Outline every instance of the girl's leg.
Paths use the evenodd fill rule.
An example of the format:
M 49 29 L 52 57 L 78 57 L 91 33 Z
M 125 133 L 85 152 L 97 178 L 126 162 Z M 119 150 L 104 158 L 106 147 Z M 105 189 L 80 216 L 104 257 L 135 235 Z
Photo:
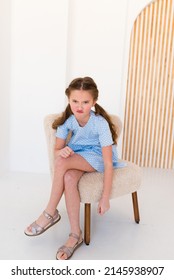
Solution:
M 95 171 L 94 169 L 84 158 L 77 154 L 73 154 L 73 155 L 67 158 L 58 157 L 55 159 L 54 174 L 51 193 L 49 201 L 47 206 L 45 210 L 48 213 L 53 216 L 55 212 L 57 206 L 60 200 L 64 190 L 64 176 L 67 171 L 71 169 L 77 169 L 77 170 L 90 172 Z M 43 214 L 37 219 L 36 223 L 40 226 L 44 228 L 48 221 Z M 31 227 L 26 228 L 30 231 L 31 231 Z
M 78 234 L 80 233 L 79 217 L 80 207 L 80 197 L 78 187 L 78 183 L 80 179 L 84 172 L 79 170 L 68 170 L 65 175 L 64 178 L 64 191 L 66 206 L 69 219 L 71 228 L 71 232 Z
M 84 172 L 79 170 L 69 170 L 65 173 L 64 178 L 64 184 L 65 188 L 64 192 L 66 204 L 67 211 L 69 219 L 71 230 L 71 232 L 77 234 L 78 237 L 79 235 L 82 241 L 80 226 L 80 216 L 79 218 L 80 210 L 80 199 L 79 192 L 77 187 L 79 179 L 80 179 Z M 72 237 L 69 237 L 69 238 L 65 244 L 68 247 L 74 247 L 74 246 L 77 242 L 77 240 Z M 66 259 L 67 257 L 66 253 L 60 252 L 56 255 L 58 259 Z
M 77 154 L 73 154 L 73 155 L 67 158 L 58 157 L 55 161 L 55 173 L 50 197 L 46 210 L 49 213 L 54 214 L 56 208 L 59 202 L 64 190 L 64 176 L 67 171 L 72 169 L 75 170 L 90 172 L 95 171 L 94 169 L 84 158 Z

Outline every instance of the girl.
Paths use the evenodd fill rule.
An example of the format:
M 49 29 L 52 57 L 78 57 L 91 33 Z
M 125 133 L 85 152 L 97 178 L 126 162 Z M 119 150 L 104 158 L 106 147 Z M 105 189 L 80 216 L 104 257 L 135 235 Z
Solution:
M 109 200 L 112 184 L 113 168 L 122 167 L 124 165 L 118 162 L 116 146 L 117 142 L 117 134 L 109 116 L 103 108 L 96 103 L 98 98 L 98 91 L 97 86 L 92 78 L 88 77 L 74 79 L 65 92 L 68 98 L 68 104 L 61 117 L 55 120 L 52 126 L 56 131 L 55 158 L 54 174 L 51 193 L 49 201 L 45 210 L 38 219 L 25 230 L 25 234 L 29 236 L 36 236 L 42 233 L 60 220 L 60 214 L 56 208 L 64 192 L 68 216 L 70 224 L 71 232 L 67 241 L 63 246 L 58 249 L 56 256 L 57 260 L 62 260 L 69 259 L 72 255 L 77 247 L 82 244 L 83 240 L 79 222 L 80 200 L 78 189 L 78 182 L 84 172 L 94 172 L 92 171 L 104 172 L 103 191 L 102 196 L 98 204 L 98 214 L 103 215 L 110 207 Z M 71 132 L 71 140 L 66 145 L 66 139 L 69 132 Z M 91 109 L 95 106 L 95 112 Z

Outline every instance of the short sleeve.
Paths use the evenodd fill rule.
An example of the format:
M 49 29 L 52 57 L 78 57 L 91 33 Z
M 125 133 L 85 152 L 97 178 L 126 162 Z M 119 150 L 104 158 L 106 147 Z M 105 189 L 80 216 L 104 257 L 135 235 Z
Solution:
M 66 125 L 66 121 L 64 124 L 59 126 L 56 131 L 56 136 L 57 138 L 66 139 L 68 135 L 69 131 L 68 127 Z
M 99 126 L 98 126 L 99 140 L 101 147 L 108 146 L 112 145 L 113 143 L 112 135 L 110 129 L 108 122 L 104 119 L 101 119 L 100 122 Z

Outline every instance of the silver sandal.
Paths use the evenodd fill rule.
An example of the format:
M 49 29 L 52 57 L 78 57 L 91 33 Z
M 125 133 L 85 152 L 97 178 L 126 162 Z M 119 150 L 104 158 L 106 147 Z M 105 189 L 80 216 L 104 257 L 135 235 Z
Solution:
M 48 214 L 44 209 L 43 214 L 47 219 L 49 221 L 47 225 L 44 227 L 39 226 L 36 222 L 36 221 L 31 224 L 24 232 L 27 236 L 35 236 L 39 235 L 43 233 L 48 229 L 58 222 L 61 218 L 61 217 L 57 209 L 56 210 L 56 211 L 54 215 L 55 216 L 50 216 L 52 215 Z M 31 227 L 31 230 L 28 230 L 29 227 Z
M 77 240 L 76 244 L 72 247 L 69 247 L 65 245 L 61 246 L 58 250 L 56 255 L 56 259 L 58 260 L 62 260 L 61 259 L 57 259 L 59 258 L 57 256 L 59 252 L 62 252 L 66 254 L 67 255 L 67 259 L 65 260 L 67 260 L 72 256 L 74 252 L 83 242 L 83 240 L 81 236 L 81 232 L 79 236 L 78 235 L 74 233 L 70 233 L 69 236 L 70 237 L 72 237 L 76 239 Z

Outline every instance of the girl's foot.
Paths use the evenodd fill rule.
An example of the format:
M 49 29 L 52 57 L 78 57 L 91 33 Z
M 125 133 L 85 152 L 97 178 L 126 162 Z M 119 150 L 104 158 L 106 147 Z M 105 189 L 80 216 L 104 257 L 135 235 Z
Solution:
M 31 236 L 36 236 L 41 234 L 47 230 L 49 228 L 59 221 L 61 217 L 57 209 L 56 208 L 55 214 L 52 216 L 48 213 L 45 211 L 43 212 L 39 218 L 28 227 L 26 229 L 24 232 L 26 235 Z
M 58 250 L 56 255 L 56 259 L 59 260 L 66 260 L 70 258 L 73 254 L 76 249 L 83 243 L 83 240 L 81 230 L 79 235 L 72 233 L 69 234 L 69 238 L 65 244 L 66 245 L 61 246 Z

